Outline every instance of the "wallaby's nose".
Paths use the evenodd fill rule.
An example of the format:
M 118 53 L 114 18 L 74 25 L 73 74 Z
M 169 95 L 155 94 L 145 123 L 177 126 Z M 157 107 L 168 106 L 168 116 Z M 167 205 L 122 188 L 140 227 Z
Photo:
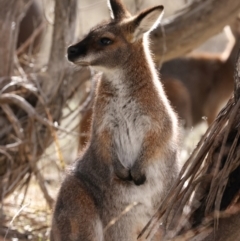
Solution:
M 72 61 L 77 57 L 78 53 L 78 47 L 76 46 L 70 46 L 70 48 L 69 46 L 67 50 L 68 56 L 68 60 L 71 61 Z
M 72 55 L 70 54 L 76 54 L 78 50 L 79 49 L 75 46 L 70 46 L 68 49 L 68 54 Z

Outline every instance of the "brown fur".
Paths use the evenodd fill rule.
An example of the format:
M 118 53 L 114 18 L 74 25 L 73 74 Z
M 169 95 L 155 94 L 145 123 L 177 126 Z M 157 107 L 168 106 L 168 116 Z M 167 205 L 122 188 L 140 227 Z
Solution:
M 103 76 L 97 87 L 92 120 L 91 137 L 85 151 L 77 161 L 73 169 L 66 178 L 61 187 L 57 200 L 52 223 L 51 241 L 113 241 L 117 240 L 126 241 L 136 240 L 139 233 L 147 223 L 169 191 L 178 172 L 178 126 L 177 119 L 165 95 L 152 60 L 148 51 L 148 46 L 143 42 L 144 34 L 150 30 L 153 25 L 158 19 L 163 9 L 161 5 L 142 12 L 134 18 L 126 18 L 129 14 L 122 5 L 121 0 L 110 0 L 115 19 L 94 29 L 80 42 L 68 48 L 68 59 L 78 65 L 90 65 L 103 72 Z M 157 241 L 149 238 L 148 241 Z
M 228 64 L 223 64 L 221 60 L 218 58 L 210 56 L 207 57 L 202 55 L 203 56 L 198 56 L 186 57 L 173 60 L 164 64 L 161 70 L 164 75 L 179 79 L 186 87 L 190 95 L 192 108 L 191 109 L 191 113 L 193 124 L 194 125 L 198 124 L 202 119 L 203 117 L 207 117 L 207 120 L 209 124 L 214 120 L 219 109 L 222 104 L 222 102 L 226 100 L 226 96 L 229 97 L 233 89 L 233 79 L 231 75 L 229 77 L 229 73 L 233 73 L 233 69 L 229 71 L 229 67 Z M 221 75 L 222 71 L 224 75 Z M 221 87 L 225 87 L 222 90 Z M 224 70 L 221 68 L 224 67 Z
M 172 106 L 178 115 L 180 120 L 185 128 L 188 128 L 192 126 L 191 107 L 191 101 L 189 93 L 187 89 L 181 81 L 175 78 L 172 78 L 162 75 L 161 78 L 166 94 Z
M 236 19 L 232 25 L 231 23 L 231 28 L 236 40 L 235 44 L 227 60 L 222 60 L 219 55 L 200 53 L 172 60 L 164 64 L 161 70 L 161 81 L 164 87 L 167 96 L 171 104 L 178 115 L 184 126 L 188 128 L 197 124 L 203 120 L 203 117 L 207 117 L 207 123 L 211 124 L 214 120 L 223 104 L 228 100 L 232 93 L 233 89 L 233 84 L 234 66 L 238 49 L 240 46 L 240 28 L 239 19 Z M 92 115 L 92 110 L 91 108 L 83 114 L 79 126 L 80 133 L 84 133 L 84 136 L 80 136 L 79 141 L 79 151 L 88 143 L 90 132 L 90 124 L 89 120 Z
M 238 50 L 240 46 L 240 20 L 236 19 L 231 28 L 236 40 L 236 42 L 227 60 L 222 60 L 220 56 L 211 54 L 195 54 L 185 57 L 175 59 L 168 62 L 164 63 L 160 71 L 165 77 L 178 79 L 186 88 L 190 95 L 192 124 L 195 125 L 199 123 L 206 116 L 208 124 L 211 124 L 214 120 L 223 104 L 228 100 L 232 93 L 233 89 L 233 85 L 234 67 Z
M 84 231 L 89 238 L 88 241 L 92 240 L 97 241 L 98 239 L 97 235 L 94 231 L 93 227 L 95 224 L 91 221 L 99 219 L 94 202 L 90 194 L 86 189 L 86 187 L 76 178 L 72 176 L 68 176 L 65 180 L 63 184 L 65 188 L 59 192 L 59 198 L 56 204 L 55 212 L 58 212 L 58 218 L 53 220 L 51 235 L 51 241 L 80 240 L 82 239 L 78 239 L 81 235 L 81 226 L 85 227 Z M 83 209 L 84 211 L 84 216 L 89 217 L 86 219 L 83 218 Z M 68 233 L 71 233 L 71 236 L 69 237 Z
M 189 93 L 187 89 L 181 81 L 177 79 L 172 78 L 165 76 L 161 76 L 161 81 L 162 83 L 167 96 L 172 106 L 178 115 L 179 119 L 183 126 L 187 128 L 192 126 L 191 107 L 191 102 Z M 92 108 L 93 102 L 92 104 L 87 111 L 82 114 L 80 123 L 79 124 L 79 133 L 80 131 L 81 135 L 79 138 L 79 150 L 83 150 L 81 149 L 88 143 L 90 136 L 91 123 L 92 113 L 93 112 Z M 149 105 L 147 106 L 151 106 L 148 100 L 143 99 Z M 148 95 L 146 98 L 147 99 Z

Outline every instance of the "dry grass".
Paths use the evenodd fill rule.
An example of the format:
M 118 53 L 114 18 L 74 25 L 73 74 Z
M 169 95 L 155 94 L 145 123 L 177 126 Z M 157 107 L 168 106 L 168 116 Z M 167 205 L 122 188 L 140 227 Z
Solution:
M 16 191 L 8 198 L 4 202 L 4 209 L 3 209 L 5 217 L 4 224 L 1 229 L 0 234 L 10 240 L 20 240 L 18 241 L 29 240 L 37 241 L 44 240 L 48 240 L 49 236 L 49 229 L 51 217 L 51 211 L 48 206 L 40 189 L 35 180 L 32 180 L 30 185 L 29 185 L 27 194 L 25 195 L 24 191 Z
M 7 232 L 9 227 L 9 232 L 7 236 L 10 240 L 15 240 L 12 238 L 18 238 L 14 241 L 20 240 L 18 241 L 30 240 L 35 241 L 48 240 L 51 220 L 51 211 L 35 178 L 33 177 L 28 186 L 28 190 L 17 190 L 8 198 L 4 200 L 2 213 L 3 212 L 5 217 L 4 224 L 5 228 L 0 229 L 0 233 L 3 237 Z M 62 171 L 57 163 L 58 158 L 58 154 L 53 144 L 46 152 L 41 161 L 38 162 L 39 169 L 43 175 L 50 196 L 55 199 L 59 187 L 64 176 L 64 171 Z M 184 162 L 196 145 L 199 139 L 206 129 L 206 124 L 203 123 L 190 131 L 185 139 L 182 151 L 182 161 Z M 77 155 L 77 135 L 73 136 L 68 136 L 60 141 L 61 152 L 67 165 L 73 162 Z
M 202 240 L 195 237 L 199 234 L 204 235 L 214 231 L 217 233 L 216 226 L 218 228 L 219 220 L 240 213 L 240 191 L 239 184 L 240 162 L 240 130 L 239 126 L 240 114 L 240 52 L 239 50 L 235 71 L 235 84 L 234 95 L 220 112 L 215 120 L 205 133 L 196 147 L 184 165 L 174 185 L 156 213 L 145 227 L 140 236 L 148 237 L 161 222 L 165 223 L 169 231 L 165 237 L 166 240 L 177 241 L 184 241 L 194 237 L 196 240 Z M 224 226 L 226 229 L 231 227 Z
M 62 124 L 68 129 L 61 128 L 52 125 L 51 120 L 47 110 L 43 110 L 43 117 L 48 116 L 47 120 L 38 116 L 35 111 L 31 109 L 31 106 L 27 106 L 24 98 L 18 103 L 23 103 L 23 106 L 30 116 L 36 121 L 40 122 L 42 126 L 53 130 L 50 136 L 53 136 L 54 142 L 45 152 L 41 160 L 36 163 L 27 174 L 25 180 L 18 180 L 21 184 L 8 198 L 4 199 L 0 211 L 1 223 L 0 234 L 0 240 L 9 240 L 16 241 L 31 240 L 35 241 L 48 240 L 50 228 L 52 210 L 48 206 L 56 196 L 59 187 L 64 175 L 64 165 L 73 162 L 77 154 L 77 141 L 78 135 L 75 131 L 77 126 L 78 118 L 74 118 L 74 121 L 70 121 L 70 127 L 68 124 L 72 117 L 65 118 Z M 188 136 L 185 140 L 181 154 L 183 163 L 195 147 L 200 137 L 206 129 L 206 125 L 202 125 L 190 131 Z M 38 98 L 41 97 L 33 92 L 41 90 L 36 88 L 36 82 L 32 82 L 28 79 L 29 82 L 23 82 L 20 87 L 15 83 L 14 89 L 12 94 L 21 95 L 24 97 L 26 93 Z M 71 101 L 62 114 L 68 116 L 70 112 L 76 117 L 75 113 L 80 112 L 79 106 L 79 102 Z M 13 124 L 18 125 L 18 122 L 14 122 L 14 113 L 5 106 L 5 111 L 13 122 Z M 74 86 L 69 90 L 68 97 L 64 96 L 65 100 L 70 98 L 72 94 L 71 91 L 80 86 L 69 80 L 69 83 Z M 58 62 L 58 56 L 55 56 L 52 62 Z M 60 44 L 54 53 L 63 48 Z M 19 127 L 15 126 L 15 132 L 21 136 L 18 132 Z M 34 135 L 38 136 L 37 130 L 34 130 Z M 21 73 L 21 69 L 19 69 L 17 74 Z M 42 107 L 41 101 L 39 101 L 40 106 Z M 50 80 L 46 79 L 45 83 Z M 55 77 L 55 73 L 51 75 Z M 58 76 L 54 79 L 58 80 Z M 41 76 L 36 76 L 40 79 Z M 15 100 L 12 97 L 11 101 Z M 61 131 L 57 132 L 60 128 Z M 40 173 L 41 175 L 39 180 Z

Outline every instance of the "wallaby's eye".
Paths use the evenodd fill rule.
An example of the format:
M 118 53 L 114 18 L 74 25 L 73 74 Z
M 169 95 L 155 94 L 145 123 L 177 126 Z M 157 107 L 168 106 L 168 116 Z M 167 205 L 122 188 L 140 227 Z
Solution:
M 101 38 L 99 42 L 101 43 L 99 44 L 106 46 L 111 44 L 112 42 L 112 40 L 108 38 L 104 37 L 102 38 Z

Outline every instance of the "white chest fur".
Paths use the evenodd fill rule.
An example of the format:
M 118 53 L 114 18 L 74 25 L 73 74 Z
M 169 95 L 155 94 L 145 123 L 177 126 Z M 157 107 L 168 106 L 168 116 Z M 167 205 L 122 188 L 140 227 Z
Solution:
M 104 111 L 104 113 L 101 127 L 98 129 L 101 131 L 105 129 L 110 130 L 113 140 L 114 149 L 119 160 L 125 168 L 131 168 L 140 153 L 142 147 L 143 139 L 151 124 L 150 118 L 144 113 L 139 104 L 129 93 L 129 88 L 120 80 L 124 77 L 122 72 L 116 70 L 112 72 L 108 70 L 108 79 L 110 79 L 115 91 L 114 97 L 110 97 Z
M 150 126 L 151 122 L 149 117 L 144 114 L 139 105 L 131 96 L 127 95 L 125 89 L 121 88 L 116 96 L 111 98 L 108 103 L 104 110 L 106 114 L 103 117 L 102 124 L 99 130 L 105 129 L 110 130 L 113 140 L 114 149 L 119 160 L 125 168 L 129 168 L 132 166 L 140 153 L 144 137 Z

